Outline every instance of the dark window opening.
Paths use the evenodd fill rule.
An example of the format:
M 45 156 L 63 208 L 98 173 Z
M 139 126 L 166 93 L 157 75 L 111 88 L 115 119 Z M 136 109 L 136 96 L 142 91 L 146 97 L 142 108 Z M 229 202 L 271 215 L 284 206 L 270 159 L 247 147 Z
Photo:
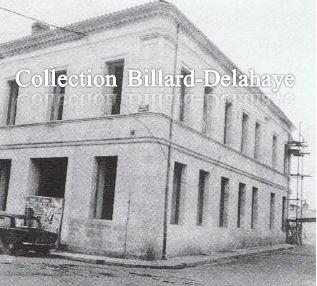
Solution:
M 245 207 L 245 188 L 246 188 L 245 184 L 239 183 L 238 200 L 238 211 L 237 222 L 237 226 L 238 228 L 243 227 L 244 223 Z
M 58 120 L 62 120 L 63 116 L 64 107 L 65 93 L 65 87 L 59 86 L 57 80 L 59 76 L 68 74 L 67 73 L 64 69 L 64 71 L 60 71 L 56 72 L 55 78 L 55 82 L 57 86 L 54 87 L 53 94 L 53 98 L 51 108 L 51 115 L 50 119 L 51 121 Z M 66 80 L 63 80 L 62 79 L 61 83 L 65 84 Z
M 288 146 L 286 143 L 284 146 L 284 174 L 288 174 L 289 172 L 290 158 L 289 153 Z
M 211 103 L 211 98 L 212 88 L 208 87 L 205 87 L 204 91 L 203 106 L 203 112 L 202 133 L 208 133 L 209 129 L 210 129 Z
M 252 194 L 251 211 L 251 228 L 256 228 L 257 224 L 258 216 L 258 189 L 254 187 L 252 189 Z
M 224 127 L 224 137 L 223 142 L 224 140 L 224 144 L 226 144 L 230 143 L 230 135 L 232 120 L 232 103 L 227 101 L 225 105 L 225 110 Z
M 118 157 L 116 156 L 110 156 L 106 157 L 97 157 L 97 179 L 96 192 L 95 203 L 94 218 L 100 219 L 111 220 L 113 219 L 114 202 L 117 171 L 117 167 Z
M 197 225 L 202 225 L 203 221 L 204 209 L 205 192 L 206 190 L 208 178 L 209 173 L 202 170 L 200 170 L 199 173 L 199 178 L 198 195 L 197 214 Z
M 270 220 L 269 225 L 270 229 L 273 229 L 274 228 L 275 218 L 275 194 L 273 193 L 271 193 L 270 200 Z
M 282 201 L 282 231 L 285 231 L 286 225 L 287 205 L 287 200 L 285 196 L 283 196 Z
M 242 124 L 241 141 L 241 151 L 242 153 L 246 153 L 247 149 L 248 141 L 248 120 L 249 118 L 247 114 L 243 113 L 242 118 Z
M 5 212 L 7 204 L 7 200 L 9 185 L 10 176 L 11 164 L 11 160 L 0 160 L 0 210 Z
M 183 76 L 181 79 L 180 97 L 180 104 L 179 117 L 179 121 L 184 121 L 186 118 L 186 112 L 187 108 L 186 103 L 186 97 L 187 89 L 184 83 L 184 77 L 190 73 L 183 69 L 182 68 L 181 75 Z
M 255 125 L 255 136 L 254 153 L 254 157 L 255 159 L 259 159 L 260 155 L 260 148 L 261 140 L 260 142 L 261 136 L 261 127 L 260 123 L 257 122 Z
M 6 124 L 9 125 L 14 125 L 16 120 L 17 107 L 18 101 L 19 87 L 15 80 L 10 80 L 12 81 L 8 81 L 10 91 L 9 92 L 9 98 L 7 115 L 7 119 Z
M 172 199 L 171 212 L 171 224 L 178 224 L 180 219 L 180 208 L 182 192 L 183 184 L 182 180 L 183 180 L 184 175 L 185 165 L 175 162 L 174 168 L 173 189 Z
M 37 195 L 39 196 L 60 198 L 64 198 L 67 170 L 68 159 L 63 157 L 61 158 L 50 158 L 32 159 L 35 169 L 35 177 L 38 178 L 38 181 L 33 183 L 37 184 Z
M 220 203 L 219 222 L 219 226 L 222 227 L 227 227 L 228 225 L 228 215 L 229 187 L 229 179 L 222 177 L 221 180 L 221 188 Z
M 276 167 L 277 159 L 277 136 L 275 135 L 273 135 L 272 140 L 272 167 L 274 168 Z
M 116 79 L 116 84 L 117 86 L 113 88 L 112 92 L 111 109 L 111 114 L 113 115 L 120 114 L 121 105 L 122 93 L 123 80 L 124 64 L 124 60 L 118 60 L 120 61 L 111 62 L 107 63 L 108 73 L 110 75 L 114 75 Z

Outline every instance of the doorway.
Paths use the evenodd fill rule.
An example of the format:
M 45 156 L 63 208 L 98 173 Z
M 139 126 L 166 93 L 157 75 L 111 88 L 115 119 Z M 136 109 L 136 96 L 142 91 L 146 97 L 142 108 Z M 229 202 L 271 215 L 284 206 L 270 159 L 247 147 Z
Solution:
M 34 180 L 35 188 L 35 194 L 38 196 L 50 197 L 59 198 L 64 198 L 65 194 L 65 189 L 67 170 L 68 158 L 62 157 L 60 158 L 48 158 L 32 159 L 33 164 L 35 173 L 35 182 Z

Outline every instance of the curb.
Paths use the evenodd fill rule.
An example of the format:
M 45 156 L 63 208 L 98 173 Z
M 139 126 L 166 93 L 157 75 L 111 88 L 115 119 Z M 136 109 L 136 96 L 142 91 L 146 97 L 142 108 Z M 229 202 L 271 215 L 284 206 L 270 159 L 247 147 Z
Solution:
M 62 259 L 75 261 L 84 262 L 92 264 L 110 266 L 117 266 L 131 268 L 159 269 L 182 269 L 190 267 L 194 267 L 206 265 L 214 265 L 228 263 L 236 261 L 240 259 L 249 258 L 264 254 L 268 254 L 284 250 L 294 249 L 297 245 L 287 245 L 287 246 L 271 249 L 262 250 L 254 251 L 249 253 L 235 254 L 222 257 L 214 258 L 208 258 L 204 260 L 189 262 L 177 262 L 158 260 L 160 261 L 136 261 L 133 263 L 129 262 L 128 260 L 123 262 L 119 261 L 109 261 L 110 258 L 100 258 L 79 257 L 75 254 L 67 253 L 69 254 L 59 253 L 51 253 L 49 257 L 56 258 L 62 258 Z

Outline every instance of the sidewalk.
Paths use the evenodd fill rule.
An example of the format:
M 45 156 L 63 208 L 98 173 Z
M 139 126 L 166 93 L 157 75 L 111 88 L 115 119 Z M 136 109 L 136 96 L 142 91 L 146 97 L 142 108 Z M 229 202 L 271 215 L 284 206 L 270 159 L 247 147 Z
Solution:
M 296 245 L 282 244 L 276 244 L 278 245 L 253 247 L 242 249 L 225 251 L 223 252 L 215 252 L 209 255 L 193 255 L 174 257 L 163 260 L 150 261 L 133 259 L 114 258 L 103 256 L 91 255 L 66 252 L 51 252 L 50 256 L 53 257 L 84 262 L 98 264 L 113 266 L 119 266 L 135 268 L 167 269 L 182 269 L 182 268 L 198 266 L 208 264 L 214 264 L 225 263 L 247 257 L 265 253 L 269 253 L 282 250 L 294 248 Z

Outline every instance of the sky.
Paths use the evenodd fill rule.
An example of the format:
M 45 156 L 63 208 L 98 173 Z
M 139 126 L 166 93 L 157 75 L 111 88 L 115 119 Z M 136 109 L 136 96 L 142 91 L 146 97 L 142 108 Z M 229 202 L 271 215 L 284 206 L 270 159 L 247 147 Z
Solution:
M 268 95 L 280 107 L 296 126 L 301 122 L 301 132 L 309 146 L 305 151 L 311 153 L 305 157 L 304 173 L 314 177 L 304 180 L 304 197 L 312 208 L 316 208 L 315 201 L 316 146 L 315 111 L 315 32 L 315 0 L 202 0 L 198 1 L 182 0 L 171 0 L 187 17 L 241 69 L 246 72 L 252 68 L 259 74 L 295 74 L 296 81 L 295 88 L 281 88 L 279 96 L 269 91 Z M 61 1 L 35 0 L 0 0 L 0 7 L 4 7 L 49 23 L 59 26 L 141 4 L 149 2 L 142 0 L 123 0 L 119 1 L 109 0 L 65 0 Z M 32 21 L 23 18 L 0 10 L 0 43 L 30 34 Z M 294 138 L 297 139 L 297 130 L 294 134 Z

